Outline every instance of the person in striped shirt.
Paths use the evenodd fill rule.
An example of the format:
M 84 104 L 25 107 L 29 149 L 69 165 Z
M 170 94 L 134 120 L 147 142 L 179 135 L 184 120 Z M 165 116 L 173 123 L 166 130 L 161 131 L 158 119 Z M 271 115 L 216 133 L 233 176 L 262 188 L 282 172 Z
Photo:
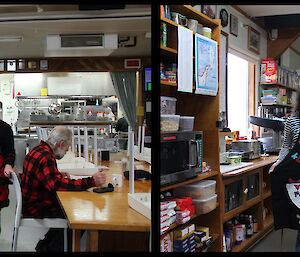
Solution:
M 300 90 L 297 94 L 297 99 L 293 112 L 293 114 L 289 116 L 285 122 L 284 130 L 283 135 L 283 143 L 276 162 L 270 167 L 269 172 L 269 173 L 273 172 L 274 168 L 282 161 L 283 161 L 290 151 L 293 148 L 297 141 L 300 135 Z M 300 230 L 298 230 L 298 232 L 296 242 L 296 252 L 300 252 Z
M 283 143 L 276 162 L 272 165 L 269 171 L 269 173 L 273 172 L 274 168 L 286 157 L 289 152 L 293 147 L 295 145 L 300 134 L 300 91 L 297 95 L 297 100 L 296 104 L 294 108 L 293 114 L 289 116 L 285 122 L 284 130 L 283 135 Z

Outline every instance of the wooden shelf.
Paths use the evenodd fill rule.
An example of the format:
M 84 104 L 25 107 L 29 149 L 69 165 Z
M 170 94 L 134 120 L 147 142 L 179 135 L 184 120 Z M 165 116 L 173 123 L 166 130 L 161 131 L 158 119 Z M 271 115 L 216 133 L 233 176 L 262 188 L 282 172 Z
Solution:
M 213 28 L 218 27 L 220 24 L 220 20 L 216 19 L 212 19 L 206 15 L 196 10 L 190 5 L 172 5 L 172 11 L 178 12 L 179 13 L 187 17 L 187 18 L 199 20 L 197 21 L 204 26 L 210 27 Z
M 166 82 L 164 81 L 160 81 L 161 86 L 162 85 L 171 86 L 177 87 L 177 83 Z
M 207 179 L 214 176 L 218 175 L 220 173 L 217 171 L 210 171 L 208 172 L 200 173 L 197 177 L 187 180 L 183 182 L 178 183 L 173 185 L 165 186 L 160 188 L 160 191 L 165 191 L 180 187 L 185 185 L 190 184 L 201 181 L 202 180 Z
M 178 24 L 175 22 L 164 17 L 159 18 L 161 19 L 161 21 L 169 24 L 175 26 L 173 27 L 178 27 Z
M 263 222 L 263 226 L 265 230 L 266 229 L 270 227 L 271 226 L 273 226 L 274 220 L 272 214 L 269 214 L 269 216 L 268 214 Z
M 297 91 L 297 89 L 292 88 L 282 84 L 278 83 L 260 83 L 260 86 L 277 86 L 285 88 L 290 90 Z
M 264 192 L 263 197 L 263 199 L 265 199 L 271 196 L 272 194 L 271 190 Z
M 161 45 L 160 48 L 162 50 L 169 53 L 174 54 L 178 54 L 178 51 L 175 49 L 169 47 L 165 47 Z
M 293 106 L 289 104 L 285 104 L 275 103 L 260 103 L 261 106 L 277 106 L 288 107 L 292 108 Z
M 256 205 L 260 202 L 261 202 L 261 198 L 258 196 L 254 198 L 246 201 L 244 204 L 240 206 L 225 213 L 223 217 L 223 223 L 224 223 L 229 220 L 236 216 L 237 216 L 237 214 L 241 213 L 252 207 Z
M 187 222 L 183 224 L 178 224 L 174 223 L 170 226 L 168 230 L 167 230 L 162 234 L 161 235 L 167 234 L 168 233 L 176 228 L 180 227 L 181 226 L 185 225 L 191 222 L 194 218 L 198 217 L 198 215 L 193 215 L 188 222 Z
M 198 214 L 200 215 L 194 214 L 190 219 L 190 220 L 183 224 L 179 224 L 173 223 L 169 228 L 169 229 L 162 234 L 161 235 L 167 234 L 168 233 L 176 228 L 177 228 L 181 226 L 187 225 L 187 224 L 191 223 L 192 220 L 202 215 L 207 215 L 205 214 Z M 217 208 L 219 207 L 219 203 L 217 201 L 216 206 L 216 208 L 211 211 L 213 211 Z

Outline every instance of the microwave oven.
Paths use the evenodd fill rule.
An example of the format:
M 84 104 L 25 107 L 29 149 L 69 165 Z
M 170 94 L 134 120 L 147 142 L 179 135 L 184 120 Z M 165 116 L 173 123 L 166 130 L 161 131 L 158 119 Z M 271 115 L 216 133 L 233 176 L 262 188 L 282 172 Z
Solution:
M 160 182 L 161 186 L 177 183 L 197 176 L 202 170 L 202 137 L 203 135 L 201 131 L 180 131 L 178 132 L 162 132 L 160 135 Z

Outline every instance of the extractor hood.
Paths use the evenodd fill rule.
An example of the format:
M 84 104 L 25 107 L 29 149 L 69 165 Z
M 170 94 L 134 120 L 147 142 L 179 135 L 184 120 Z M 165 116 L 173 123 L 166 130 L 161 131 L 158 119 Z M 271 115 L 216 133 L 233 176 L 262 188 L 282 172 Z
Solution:
M 59 57 L 63 56 L 67 57 L 78 56 L 107 56 L 111 54 L 115 50 L 118 48 L 118 34 L 114 33 L 100 33 L 98 34 L 75 34 L 53 35 L 48 35 L 46 38 L 46 42 L 45 57 Z

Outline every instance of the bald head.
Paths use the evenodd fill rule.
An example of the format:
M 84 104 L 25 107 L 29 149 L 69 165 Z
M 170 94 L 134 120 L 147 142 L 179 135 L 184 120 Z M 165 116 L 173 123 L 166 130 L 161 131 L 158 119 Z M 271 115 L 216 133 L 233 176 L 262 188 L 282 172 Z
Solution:
M 72 131 L 66 127 L 64 126 L 57 126 L 53 128 L 47 138 L 46 142 L 54 146 L 55 145 L 61 141 L 62 141 L 70 145 L 72 141 Z

